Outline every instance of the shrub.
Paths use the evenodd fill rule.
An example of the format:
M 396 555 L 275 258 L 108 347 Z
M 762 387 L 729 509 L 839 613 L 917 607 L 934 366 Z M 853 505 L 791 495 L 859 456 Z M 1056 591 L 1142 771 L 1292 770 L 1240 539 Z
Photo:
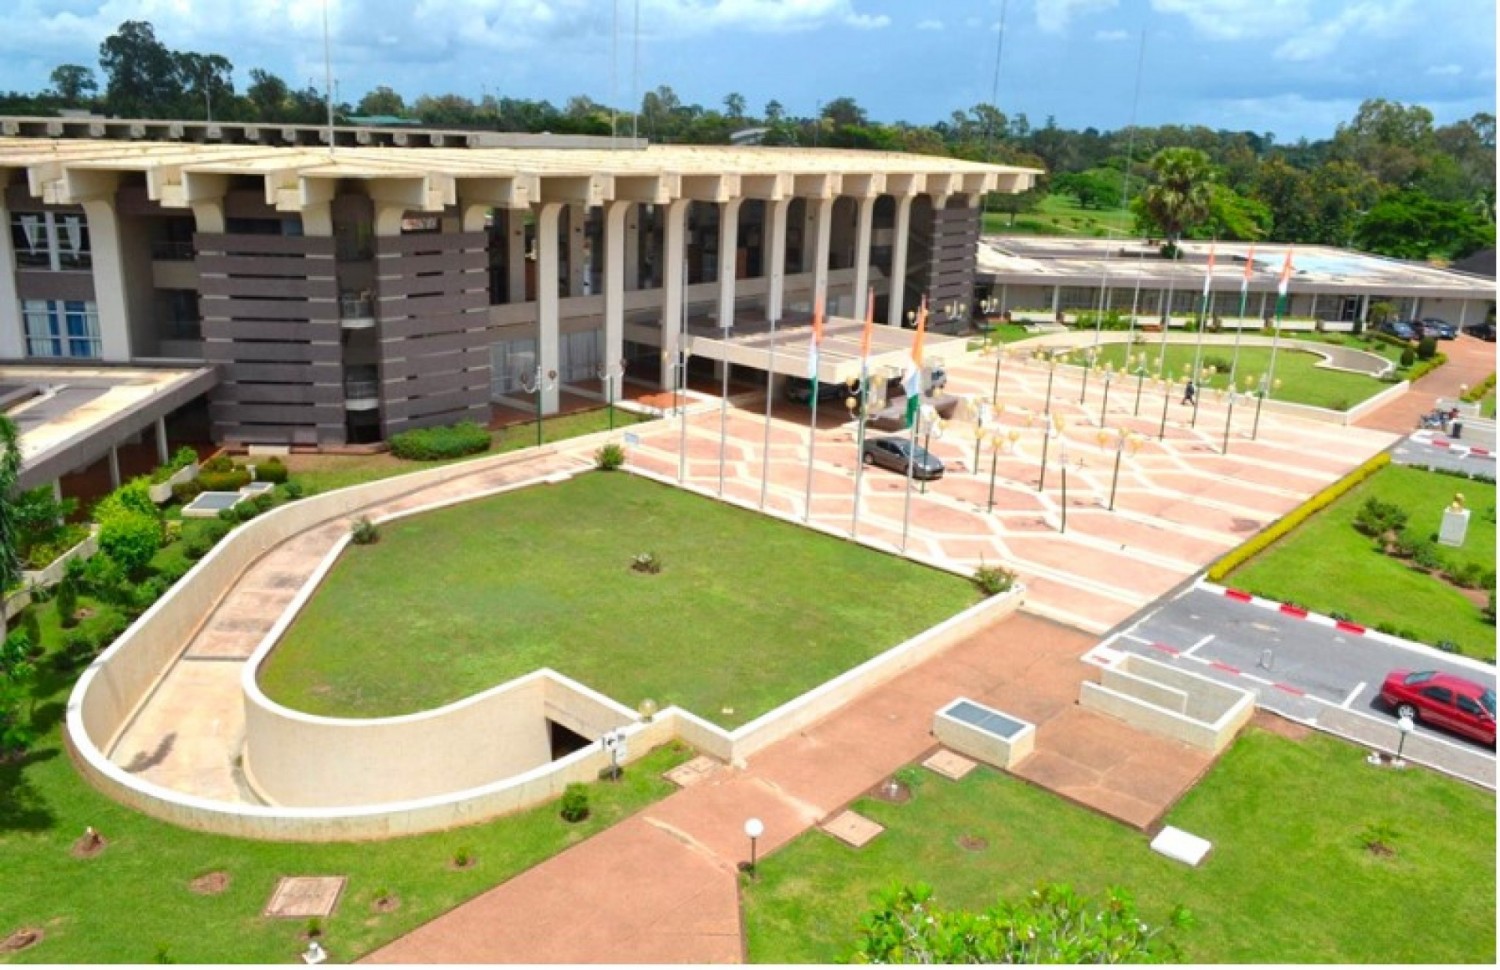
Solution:
M 250 471 L 242 466 L 235 466 L 225 471 L 201 471 L 196 481 L 203 491 L 237 491 L 251 481 Z
M 1204 355 L 1201 361 L 1201 366 L 1204 368 L 1213 367 L 1219 374 L 1228 374 L 1233 368 L 1233 362 L 1228 358 L 1216 355 Z
M 90 630 L 80 628 L 67 631 L 63 636 L 58 662 L 66 668 L 76 667 L 93 659 L 100 650 L 100 641 Z
M 1338 481 L 1325 488 L 1264 530 L 1214 563 L 1207 572 L 1207 578 L 1213 582 L 1220 582 L 1239 566 L 1294 529 L 1309 517 L 1328 505 L 1390 462 L 1390 454 L 1382 451 Z
M 461 422 L 452 426 L 418 429 L 402 432 L 392 436 L 389 442 L 393 456 L 407 460 L 429 461 L 455 458 L 487 451 L 492 441 L 488 431 L 475 422 Z
M 1009 591 L 1013 586 L 1017 575 L 1013 571 L 997 566 L 992 567 L 983 564 L 974 572 L 973 581 L 984 595 L 993 596 Z
M 216 544 L 230 532 L 232 527 L 220 520 L 209 520 L 200 524 L 198 533 L 208 538 L 211 544 Z
M 587 818 L 590 812 L 588 791 L 585 785 L 578 783 L 570 783 L 566 787 L 561 800 L 560 815 L 566 822 L 577 823 Z
M 146 567 L 161 546 L 162 530 L 160 522 L 154 517 L 123 509 L 109 514 L 100 520 L 99 543 L 100 549 L 114 559 L 128 573 L 138 573 Z
M 457 868 L 467 868 L 475 862 L 475 856 L 471 848 L 465 847 L 460 847 L 454 853 L 452 859 L 453 865 Z
M 1407 375 L 1407 380 L 1414 382 L 1433 370 L 1447 363 L 1447 356 L 1441 353 L 1437 353 L 1431 358 L 1416 364 Z
M 202 531 L 195 531 L 184 538 L 182 551 L 185 558 L 190 561 L 198 561 L 213 547 L 214 541 Z
M 77 608 L 77 581 L 72 575 L 66 575 L 58 584 L 56 594 L 56 608 L 60 623 L 63 628 L 70 628 L 77 624 L 76 612 Z
M 1416 349 L 1416 357 L 1424 361 L 1432 359 L 1437 354 L 1437 338 L 1434 336 L 1425 336 L 1420 339 Z
M 599 470 L 608 471 L 616 470 L 624 464 L 626 457 L 623 447 L 616 443 L 606 443 L 596 450 L 594 457 L 596 466 Z
M 276 499 L 273 493 L 269 492 L 264 492 L 251 498 L 247 504 L 252 505 L 258 512 L 263 513 L 273 508 L 276 503 Z
M 200 467 L 200 473 L 205 472 L 222 473 L 231 471 L 234 466 L 230 457 L 224 454 L 218 454 L 205 461 Z
M 242 501 L 235 505 L 232 509 L 237 521 L 242 523 L 250 521 L 259 515 L 262 510 L 255 501 L 252 499 Z
M 661 572 L 663 564 L 661 559 L 655 552 L 645 552 L 634 555 L 630 568 L 635 571 L 653 575 Z
M 262 463 L 255 464 L 255 480 L 279 484 L 286 482 L 288 477 L 288 471 L 284 463 L 278 458 L 273 456 Z
M 367 517 L 361 516 L 352 523 L 350 528 L 351 542 L 358 545 L 370 545 L 376 543 L 379 538 L 379 526 Z
M 1354 528 L 1362 534 L 1377 538 L 1382 537 L 1388 532 L 1400 532 L 1407 523 L 1407 513 L 1398 505 L 1372 497 L 1366 500 L 1356 514 L 1353 521 Z
M 236 509 L 233 507 L 218 510 L 217 520 L 223 523 L 231 525 L 236 524 L 240 521 Z
M 1477 402 L 1484 398 L 1496 386 L 1496 373 L 1493 372 L 1480 383 L 1470 388 L 1462 394 L 1461 399 L 1469 403 Z
M 1485 571 L 1483 566 L 1474 562 L 1464 562 L 1452 568 L 1449 574 L 1451 579 L 1455 584 L 1464 588 L 1475 589 L 1482 587 Z
M 106 551 L 102 550 L 88 560 L 85 573 L 87 585 L 96 597 L 110 603 L 123 603 L 128 601 L 130 584 L 128 575 L 122 565 Z
M 172 491 L 174 501 L 183 505 L 189 504 L 205 490 L 199 479 L 194 481 L 180 484 L 173 486 Z
M 138 611 L 144 611 L 152 605 L 164 594 L 169 583 L 160 576 L 155 576 L 130 586 L 130 605 Z
M 1435 543 L 1429 540 L 1424 540 L 1414 549 L 1412 557 L 1415 564 L 1424 569 L 1431 571 L 1436 571 L 1444 568 L 1445 562 Z
M 305 488 L 300 482 L 294 481 L 287 481 L 281 486 L 281 490 L 284 496 L 287 500 L 294 500 L 302 498 L 305 493 Z
M 1404 368 L 1410 368 L 1416 362 L 1417 356 L 1415 351 L 1408 347 L 1401 352 L 1399 360 L 1400 366 Z

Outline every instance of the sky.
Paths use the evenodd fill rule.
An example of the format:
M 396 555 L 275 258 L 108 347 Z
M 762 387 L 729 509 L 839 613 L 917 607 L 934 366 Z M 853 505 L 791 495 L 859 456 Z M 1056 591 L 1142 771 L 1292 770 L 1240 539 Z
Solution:
M 740 93 L 756 115 L 774 98 L 793 116 L 810 116 L 833 97 L 852 96 L 874 121 L 930 124 L 992 99 L 1005 114 L 1025 113 L 1035 128 L 1051 117 L 1063 128 L 1111 130 L 1130 124 L 1178 124 L 1273 133 L 1281 143 L 1328 137 L 1369 97 L 1425 105 L 1441 124 L 1496 110 L 1496 5 L 1488 0 L 326 0 L 337 99 L 353 103 L 377 84 L 391 86 L 410 100 L 423 93 L 490 94 L 564 104 L 577 93 L 626 110 L 646 91 L 668 84 L 683 103 L 722 108 L 725 95 Z M 174 50 L 224 54 L 236 65 L 236 88 L 243 91 L 253 66 L 272 71 L 296 87 L 324 84 L 323 3 L 318 0 L 7 0 L 0 15 L 0 90 L 40 91 L 57 64 L 78 63 L 98 70 L 98 44 L 128 19 L 150 21 L 159 40 Z

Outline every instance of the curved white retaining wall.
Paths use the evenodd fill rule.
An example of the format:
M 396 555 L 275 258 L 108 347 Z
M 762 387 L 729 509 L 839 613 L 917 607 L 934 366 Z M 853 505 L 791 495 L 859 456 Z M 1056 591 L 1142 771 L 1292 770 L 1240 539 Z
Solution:
M 242 766 L 247 783 L 273 805 L 249 805 L 208 800 L 146 782 L 111 762 L 106 754 L 188 643 L 197 626 L 239 575 L 268 549 L 291 536 L 430 485 L 537 457 L 532 451 L 439 468 L 312 497 L 280 507 L 234 530 L 83 673 L 68 700 L 65 738 L 80 771 L 95 787 L 128 806 L 184 827 L 242 837 L 289 841 L 363 840 L 446 829 L 519 810 L 558 796 L 569 782 L 592 780 L 610 762 L 599 741 L 556 762 L 546 762 L 544 717 L 589 737 L 623 724 L 633 759 L 674 737 L 726 761 L 739 762 L 1020 607 L 1023 588 L 988 599 L 732 732 L 673 707 L 644 724 L 625 706 L 547 669 L 435 710 L 396 718 L 347 720 L 304 715 L 268 701 L 254 684 L 255 661 L 246 665 L 246 746 Z M 338 555 L 335 548 L 298 598 L 303 602 Z M 252 659 L 258 662 L 295 610 L 290 608 Z

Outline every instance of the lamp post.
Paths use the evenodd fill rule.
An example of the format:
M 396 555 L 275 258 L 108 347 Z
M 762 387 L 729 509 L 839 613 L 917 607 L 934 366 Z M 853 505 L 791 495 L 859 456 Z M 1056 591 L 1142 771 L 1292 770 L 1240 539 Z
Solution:
M 1391 763 L 1394 768 L 1405 768 L 1405 763 L 1403 759 L 1404 746 L 1407 738 L 1415 728 L 1415 722 L 1409 714 L 1402 714 L 1397 721 L 1397 726 L 1399 733 L 1398 747 L 1395 759 Z
M 1116 443 L 1116 454 L 1108 507 L 1108 511 L 1114 511 L 1116 495 L 1123 453 L 1128 448 L 1133 456 L 1139 447 L 1139 440 L 1133 433 L 1120 429 Z
M 1043 441 L 1038 492 L 1044 492 L 1049 442 L 1050 438 L 1056 434 L 1060 434 L 1060 420 L 1057 415 L 1048 414 L 1044 415 Z
M 1090 372 L 1096 363 L 1097 355 L 1097 348 L 1091 348 L 1084 353 L 1083 370 L 1083 374 L 1081 386 L 1080 405 L 1086 403 L 1086 396 Z
M 998 394 L 998 382 L 1000 373 L 1001 365 L 1004 359 L 1008 354 L 1007 350 L 1003 347 L 997 346 L 992 351 L 995 357 L 995 366 L 992 387 L 991 399 L 993 400 Z
M 1038 351 L 1039 358 L 1044 360 L 1049 373 L 1043 412 L 1045 416 L 1050 414 L 1050 404 L 1056 367 L 1058 363 L 1058 357 L 1056 351 Z M 1043 353 L 1047 354 L 1044 358 L 1040 357 Z
M 688 365 L 692 352 L 685 342 L 678 352 L 676 361 L 669 362 L 666 350 L 662 353 L 663 366 L 669 367 L 674 371 L 673 384 L 673 408 L 679 413 L 681 423 L 679 454 L 679 485 L 685 480 L 687 429 L 686 404 L 685 395 Z
M 750 877 L 754 879 L 756 872 L 758 839 L 764 834 L 765 828 L 763 823 L 759 818 L 751 817 L 744 823 L 744 832 L 750 842 L 750 858 L 745 870 Z
M 1060 436 L 1059 446 L 1060 454 L 1061 480 L 1061 525 L 1060 532 L 1066 534 L 1068 500 L 1067 495 L 1067 465 L 1068 461 L 1067 448 L 1067 440 L 1065 436 Z
M 845 401 L 846 408 L 850 411 L 851 417 L 857 420 L 855 467 L 855 483 L 851 532 L 851 538 L 856 538 L 859 520 L 862 478 L 864 463 L 865 422 L 869 398 L 869 374 L 865 373 Z
M 1271 380 L 1269 374 L 1261 378 L 1257 394 L 1257 400 L 1251 438 L 1255 440 L 1257 436 L 1262 404 L 1269 390 L 1279 389 L 1283 382 L 1279 379 Z
M 520 382 L 523 389 L 529 394 L 534 394 L 536 401 L 536 444 L 539 448 L 542 444 L 543 430 L 543 399 L 544 393 L 556 387 L 557 371 L 551 370 L 544 372 L 540 364 L 535 370 L 530 381 L 523 377 Z
M 616 389 L 616 383 L 622 380 L 627 362 L 622 357 L 617 364 L 603 363 L 596 365 L 595 371 L 596 375 L 601 382 L 605 393 L 608 411 L 609 429 L 611 433 L 615 428 L 615 400 L 622 388 Z
M 1161 382 L 1163 394 L 1163 406 L 1159 431 L 1159 441 L 1164 441 L 1167 420 L 1170 401 L 1173 394 L 1173 382 L 1163 374 L 1158 378 Z
M 1000 429 L 996 428 L 988 433 L 992 452 L 992 456 L 987 505 L 987 512 L 993 511 L 998 456 L 1002 438 Z M 1004 436 L 1009 440 L 1012 450 L 1019 433 L 1016 429 L 1009 429 Z
M 1102 400 L 1100 418 L 1100 427 L 1103 428 L 1106 422 L 1108 401 L 1110 389 L 1115 376 L 1114 368 L 1112 363 L 1106 365 L 1103 373 L 1104 389 Z
M 1136 370 L 1137 382 L 1137 387 L 1133 411 L 1133 416 L 1139 416 L 1140 412 L 1140 405 L 1144 381 L 1147 373 L 1146 360 L 1147 355 L 1143 352 L 1140 356 L 1138 366 Z

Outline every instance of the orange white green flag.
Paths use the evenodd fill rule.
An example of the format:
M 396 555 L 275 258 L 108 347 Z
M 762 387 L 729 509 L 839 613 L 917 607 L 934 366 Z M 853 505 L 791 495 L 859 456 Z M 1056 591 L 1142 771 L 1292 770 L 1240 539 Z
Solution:
M 1211 242 L 1206 271 L 1203 291 L 1203 295 L 1206 300 L 1209 295 L 1213 280 L 1215 261 L 1215 244 Z
M 928 313 L 926 297 L 924 296 L 917 314 L 915 332 L 910 355 L 906 363 L 906 369 L 903 378 L 903 388 L 906 398 L 906 427 L 911 428 L 915 422 L 920 403 L 921 375 L 925 329 Z
M 1285 312 L 1293 266 L 1293 247 L 1288 246 L 1278 285 L 1278 301 L 1277 314 L 1282 316 Z
M 823 315 L 823 302 L 820 297 L 816 303 L 813 316 L 812 334 L 810 340 L 808 360 L 808 376 L 812 384 L 812 399 L 816 400 L 817 394 L 818 374 L 820 347 L 822 339 Z

